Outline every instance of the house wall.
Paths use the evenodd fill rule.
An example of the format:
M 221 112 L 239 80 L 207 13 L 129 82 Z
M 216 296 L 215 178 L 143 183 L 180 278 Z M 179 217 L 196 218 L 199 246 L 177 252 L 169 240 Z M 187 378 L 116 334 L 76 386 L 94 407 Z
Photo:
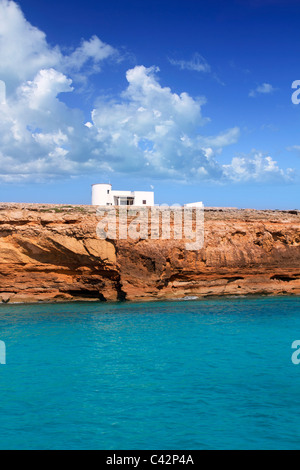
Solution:
M 126 191 L 112 190 L 112 192 L 113 196 L 122 197 L 133 197 L 133 193 L 130 191 Z
M 112 193 L 111 186 L 110 184 L 95 184 L 93 185 L 92 186 L 92 205 L 102 205 L 113 204 L 113 197 Z
M 144 205 L 149 206 L 153 206 L 154 204 L 154 192 L 144 191 L 134 191 L 133 194 L 135 199 L 134 204 L 134 205 L 138 206 L 142 206 Z M 146 204 L 143 204 L 143 201 L 146 200 Z

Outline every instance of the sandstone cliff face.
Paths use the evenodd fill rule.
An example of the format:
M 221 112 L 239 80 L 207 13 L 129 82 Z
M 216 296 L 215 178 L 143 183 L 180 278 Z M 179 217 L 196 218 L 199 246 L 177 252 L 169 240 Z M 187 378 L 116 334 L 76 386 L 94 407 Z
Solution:
M 95 230 L 100 219 L 93 206 L 62 206 L 15 204 L 0 204 L 0 302 L 22 302 L 92 300 L 146 300 L 183 298 L 187 296 L 203 297 L 217 295 L 240 295 L 257 294 L 280 295 L 300 295 L 300 212 L 295 211 L 205 210 L 205 243 L 203 249 L 196 251 L 187 251 L 183 240 L 99 240 Z

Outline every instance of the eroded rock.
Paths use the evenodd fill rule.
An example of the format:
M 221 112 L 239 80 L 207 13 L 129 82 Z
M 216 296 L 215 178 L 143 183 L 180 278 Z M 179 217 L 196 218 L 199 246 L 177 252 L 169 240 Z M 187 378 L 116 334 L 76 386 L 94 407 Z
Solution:
M 205 243 L 203 249 L 196 251 L 187 251 L 184 240 L 130 240 L 101 240 L 97 237 L 96 228 L 99 221 L 94 206 L 75 206 L 15 204 L 0 204 L 0 300 L 5 303 L 26 302 L 88 300 L 92 301 L 143 300 L 204 297 L 218 295 L 247 295 L 251 294 L 282 295 L 300 295 L 300 211 L 264 211 L 212 208 L 205 211 Z

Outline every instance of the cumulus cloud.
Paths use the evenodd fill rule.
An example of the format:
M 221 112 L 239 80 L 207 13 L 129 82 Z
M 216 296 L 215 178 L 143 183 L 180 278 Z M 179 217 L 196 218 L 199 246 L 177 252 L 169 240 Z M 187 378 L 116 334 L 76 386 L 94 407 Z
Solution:
M 48 68 L 54 68 L 59 71 L 71 75 L 78 76 L 80 71 L 85 64 L 90 63 L 90 71 L 99 71 L 100 63 L 109 57 L 118 55 L 117 50 L 101 41 L 97 36 L 93 36 L 90 40 L 82 40 L 80 46 L 68 54 L 63 54 L 59 46 L 49 46 L 45 33 L 30 24 L 25 18 L 20 8 L 15 2 L 8 0 L 0 0 L 0 77 L 7 85 L 7 93 L 12 92 L 15 87 L 26 80 L 31 80 L 40 70 Z
M 276 89 L 271 84 L 267 83 L 263 83 L 263 84 L 258 86 L 254 89 L 249 92 L 249 96 L 252 97 L 254 97 L 259 94 L 269 94 L 273 93 Z
M 172 92 L 169 87 L 162 87 L 156 78 L 157 68 L 152 67 L 137 66 L 127 72 L 126 77 L 129 84 L 119 101 L 107 103 L 99 103 L 92 113 L 92 120 L 99 145 L 99 151 L 104 149 L 113 161 L 124 170 L 128 168 L 132 171 L 141 171 L 152 176 L 175 177 L 180 175 L 182 171 L 188 172 L 191 162 L 203 158 L 201 148 L 197 141 L 197 127 L 205 122 L 201 112 L 202 101 L 195 100 L 186 93 L 177 94 Z
M 93 36 L 89 41 L 82 40 L 81 45 L 72 52 L 69 56 L 65 57 L 64 64 L 67 70 L 79 70 L 91 59 L 93 63 L 94 70 L 98 72 L 99 70 L 99 64 L 105 59 L 113 55 L 117 55 L 117 51 L 111 46 L 101 41 L 97 36 Z
M 185 92 L 179 94 L 160 84 L 158 67 L 136 66 L 126 72 L 127 87 L 119 96 L 112 100 L 100 95 L 87 121 L 84 111 L 69 107 L 61 99 L 61 93 L 73 94 L 79 80 L 100 71 L 103 61 L 110 59 L 119 60 L 118 52 L 95 36 L 88 40 L 82 40 L 78 47 L 65 55 L 58 46 L 50 46 L 44 33 L 29 23 L 16 3 L 6 0 L 0 0 L 0 150 L 0 181 L 8 183 L 44 181 L 104 172 L 145 177 L 183 180 L 244 181 L 261 178 L 265 175 L 284 178 L 288 177 L 269 156 L 235 157 L 227 166 L 218 162 L 218 158 L 223 148 L 236 143 L 241 132 L 237 126 L 220 132 L 215 135 L 205 136 L 201 130 L 207 121 L 202 111 L 206 99 L 195 99 Z
M 290 167 L 285 171 L 279 167 L 276 161 L 272 159 L 269 155 L 265 155 L 260 152 L 252 152 L 252 154 L 247 156 L 238 156 L 233 158 L 231 163 L 227 165 L 223 165 L 223 169 L 224 177 L 235 182 L 261 181 L 263 182 L 273 180 L 284 180 L 289 181 L 293 175 L 293 171 Z
M 45 34 L 41 31 L 27 22 L 17 4 L 8 0 L 1 0 L 0 5 L 0 74 L 1 78 L 7 85 L 8 91 L 10 91 L 17 85 L 26 80 L 31 79 L 37 72 L 45 67 L 52 67 L 57 65 L 61 60 L 61 53 L 58 47 L 50 47 L 47 43 Z

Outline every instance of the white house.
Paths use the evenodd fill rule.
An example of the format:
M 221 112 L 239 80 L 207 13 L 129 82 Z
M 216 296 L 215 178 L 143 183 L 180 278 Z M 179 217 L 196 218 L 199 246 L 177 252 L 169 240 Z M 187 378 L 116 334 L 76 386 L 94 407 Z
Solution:
M 148 206 L 154 206 L 154 192 L 148 191 L 124 191 L 112 190 L 111 184 L 93 184 L 92 187 L 92 205 L 102 206 L 105 205 L 119 205 Z

